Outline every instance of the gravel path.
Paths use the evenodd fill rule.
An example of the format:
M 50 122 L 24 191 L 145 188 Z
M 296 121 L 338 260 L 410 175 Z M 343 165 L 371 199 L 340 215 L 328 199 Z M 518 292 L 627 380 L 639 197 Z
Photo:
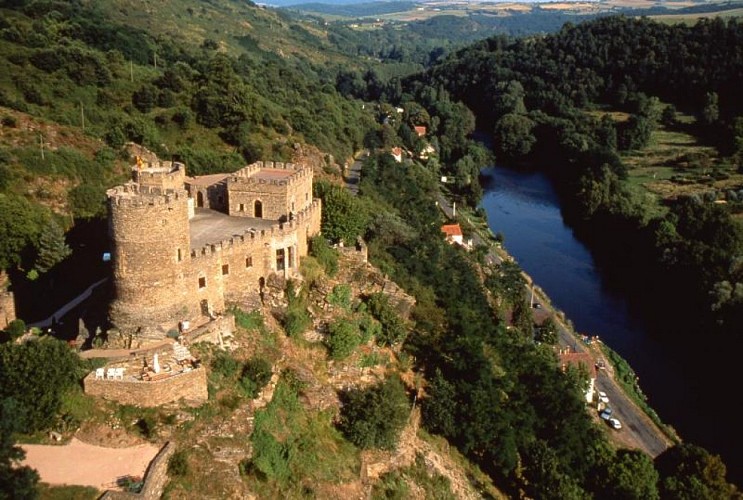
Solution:
M 55 445 L 37 445 L 25 444 L 21 446 L 26 453 L 24 464 L 37 470 L 43 482 L 55 485 L 63 484 L 89 486 L 102 490 L 115 488 L 117 478 L 125 476 L 143 477 L 148 466 L 159 450 L 158 446 L 151 444 L 144 444 L 126 448 L 108 448 L 87 444 L 73 438 L 69 444 L 63 446 Z

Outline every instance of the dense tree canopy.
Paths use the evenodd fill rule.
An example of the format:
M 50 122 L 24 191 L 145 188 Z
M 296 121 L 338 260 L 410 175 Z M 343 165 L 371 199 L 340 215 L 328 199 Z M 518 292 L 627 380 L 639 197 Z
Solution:
M 0 386 L 0 401 L 12 401 L 18 411 L 19 431 L 30 432 L 46 428 L 53 423 L 60 407 L 62 395 L 74 385 L 79 379 L 81 367 L 79 357 L 63 342 L 49 337 L 26 342 L 22 344 L 8 343 L 0 345 L 0 378 L 3 382 Z

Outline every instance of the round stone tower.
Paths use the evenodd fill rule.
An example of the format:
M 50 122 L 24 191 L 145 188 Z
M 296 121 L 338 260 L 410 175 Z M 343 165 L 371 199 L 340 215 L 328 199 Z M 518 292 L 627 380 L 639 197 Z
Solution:
M 108 191 L 109 209 L 109 227 L 112 244 L 114 296 L 110 309 L 110 318 L 114 326 L 124 332 L 152 338 L 162 337 L 180 321 L 190 319 L 198 315 L 199 307 L 198 301 L 188 295 L 184 280 L 188 273 L 190 262 L 190 246 L 188 196 L 180 180 L 184 175 L 184 165 L 167 163 L 135 167 L 133 174 L 134 181 Z

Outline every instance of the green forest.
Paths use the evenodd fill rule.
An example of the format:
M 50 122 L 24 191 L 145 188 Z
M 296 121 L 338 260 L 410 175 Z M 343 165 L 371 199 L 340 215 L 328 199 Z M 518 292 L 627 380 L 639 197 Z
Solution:
M 86 221 L 105 219 L 104 190 L 127 177 L 129 141 L 144 145 L 163 158 L 184 161 L 192 175 L 231 171 L 257 159 L 290 160 L 300 148 L 315 148 L 328 177 L 337 181 L 343 165 L 367 149 L 358 198 L 330 182 L 317 182 L 314 193 L 324 201 L 323 235 L 333 243 L 365 237 L 371 262 L 417 299 L 410 323 L 403 323 L 384 300 L 373 295 L 364 304 L 364 326 L 336 323 L 324 343 L 332 359 L 342 359 L 360 343 L 359 334 L 400 350 L 426 382 L 421 405 L 424 430 L 442 437 L 489 476 L 507 496 L 539 498 L 740 498 L 720 458 L 691 443 L 679 443 L 654 459 L 637 450 L 617 449 L 590 417 L 581 396 L 586 374 L 558 369 L 553 336 L 535 330 L 518 267 L 487 268 L 482 251 L 468 254 L 445 243 L 439 230 L 444 218 L 434 206 L 442 174 L 455 180 L 448 186 L 455 200 L 476 210 L 482 195 L 479 171 L 496 161 L 518 168 L 543 167 L 558 185 L 571 223 L 605 259 L 630 258 L 626 286 L 638 294 L 659 292 L 684 310 L 693 311 L 695 324 L 731 336 L 743 319 L 743 235 L 739 221 L 743 206 L 743 184 L 671 198 L 639 196 L 623 156 L 646 147 L 658 127 L 689 132 L 719 153 L 705 167 L 711 175 L 736 180 L 743 157 L 743 104 L 736 88 L 743 79 L 743 26 L 738 21 L 702 20 L 693 26 L 663 25 L 644 19 L 610 17 L 565 27 L 551 35 L 522 38 L 495 36 L 450 53 L 447 47 L 393 30 L 366 36 L 343 27 L 324 26 L 246 2 L 165 2 L 160 11 L 162 26 L 183 25 L 185 30 L 155 29 L 138 14 L 126 15 L 126 3 L 5 0 L 0 7 L 0 265 L 15 280 L 41 280 L 70 255 L 63 233 Z M 16 466 L 22 455 L 13 437 L 45 430 L 64 418 L 82 365 L 62 343 L 49 338 L 28 345 L 9 342 L 21 333 L 17 324 L 5 331 L 0 349 L 0 498 L 36 498 L 34 472 Z M 395 377 L 367 391 L 347 391 L 333 444 L 343 451 L 393 447 L 411 396 Z M 254 445 L 264 451 L 240 473 L 291 480 L 289 443 L 277 443 L 272 415 L 283 411 L 270 405 L 257 421 Z M 257 361 L 244 367 L 238 385 L 251 395 L 266 384 L 269 368 Z M 277 403 L 312 421 L 301 408 L 299 384 L 281 383 Z M 290 304 L 283 325 L 289 335 L 310 321 L 301 298 Z M 331 275 L 335 256 L 327 240 L 312 241 L 314 259 Z M 396 145 L 419 159 L 430 145 L 436 154 L 402 168 L 388 153 Z M 214 368 L 224 386 L 239 372 L 236 361 L 218 357 Z M 346 308 L 348 290 L 336 289 L 332 299 Z M 252 29 L 241 31 L 226 20 L 241 17 Z M 483 143 L 472 136 L 484 130 L 490 140 Z M 426 126 L 426 139 L 415 133 L 415 126 Z

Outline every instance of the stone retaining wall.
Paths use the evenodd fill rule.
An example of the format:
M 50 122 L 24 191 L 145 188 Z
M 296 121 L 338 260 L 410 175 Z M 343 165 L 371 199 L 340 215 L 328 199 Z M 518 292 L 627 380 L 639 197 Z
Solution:
M 144 381 L 134 380 L 130 378 L 122 380 L 107 380 L 95 379 L 95 372 L 91 373 L 83 380 L 85 393 L 121 403 L 147 407 L 156 407 L 165 403 L 177 401 L 183 399 L 184 403 L 193 406 L 197 406 L 203 403 L 208 399 L 206 370 L 202 367 L 188 372 L 173 375 L 157 381 Z
M 175 451 L 175 446 L 172 442 L 168 442 L 163 447 L 150 464 L 145 475 L 144 484 L 140 493 L 135 493 L 115 491 L 108 491 L 101 496 L 99 500 L 159 500 L 162 495 L 169 478 L 167 474 L 167 466 L 169 458 Z

